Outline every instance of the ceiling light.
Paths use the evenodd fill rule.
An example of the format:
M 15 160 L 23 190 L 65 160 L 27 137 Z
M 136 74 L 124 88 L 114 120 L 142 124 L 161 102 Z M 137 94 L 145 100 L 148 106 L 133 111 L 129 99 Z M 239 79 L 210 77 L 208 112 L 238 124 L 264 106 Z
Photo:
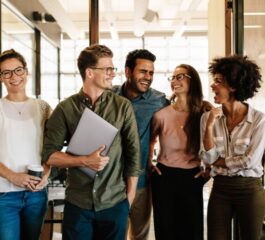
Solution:
M 185 22 L 177 28 L 173 35 L 173 38 L 180 38 L 183 34 L 187 27 L 187 23 Z
M 265 16 L 265 12 L 245 12 L 244 15 L 247 16 Z
M 192 2 L 192 0 L 182 0 L 182 1 L 179 8 L 181 12 L 182 11 L 188 11 L 189 8 Z
M 264 27 L 261 25 L 244 25 L 244 28 L 249 29 L 258 29 Z
M 119 38 L 116 28 L 115 28 L 113 23 L 110 23 L 110 33 L 113 40 L 118 40 Z
M 156 12 L 161 9 L 162 5 L 164 2 L 163 0 L 149 0 L 148 5 L 148 9 L 152 10 L 152 11 Z

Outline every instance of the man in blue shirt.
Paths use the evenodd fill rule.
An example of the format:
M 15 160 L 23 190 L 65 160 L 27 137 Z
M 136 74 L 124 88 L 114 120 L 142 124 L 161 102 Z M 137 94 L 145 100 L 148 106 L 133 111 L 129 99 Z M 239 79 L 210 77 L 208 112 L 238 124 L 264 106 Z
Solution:
M 128 232 L 129 239 L 144 240 L 148 238 L 149 228 L 150 228 L 151 206 L 151 194 L 149 186 L 148 173 L 147 174 L 149 152 L 150 130 L 151 120 L 154 113 L 169 104 L 168 100 L 166 98 L 165 94 L 151 88 L 150 87 L 153 80 L 154 70 L 154 63 L 156 59 L 155 55 L 144 49 L 138 49 L 128 53 L 126 60 L 125 67 L 126 82 L 121 86 L 114 86 L 113 91 L 120 95 L 129 99 L 133 106 L 136 117 L 140 139 L 141 151 L 141 174 L 138 181 L 137 191 L 136 196 L 130 210 Z

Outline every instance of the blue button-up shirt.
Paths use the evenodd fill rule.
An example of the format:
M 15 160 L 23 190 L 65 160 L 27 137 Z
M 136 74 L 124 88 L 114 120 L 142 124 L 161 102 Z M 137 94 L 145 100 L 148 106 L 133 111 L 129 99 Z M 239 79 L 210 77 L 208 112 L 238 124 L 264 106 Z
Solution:
M 136 118 L 140 139 L 141 157 L 141 174 L 138 181 L 138 189 L 146 187 L 147 183 L 147 171 L 149 154 L 150 134 L 150 128 L 152 117 L 155 112 L 168 105 L 169 101 L 166 98 L 165 94 L 154 89 L 150 88 L 148 91 L 142 94 L 131 100 L 134 110 Z M 124 84 L 121 86 L 114 86 L 113 91 L 118 94 L 125 97 Z

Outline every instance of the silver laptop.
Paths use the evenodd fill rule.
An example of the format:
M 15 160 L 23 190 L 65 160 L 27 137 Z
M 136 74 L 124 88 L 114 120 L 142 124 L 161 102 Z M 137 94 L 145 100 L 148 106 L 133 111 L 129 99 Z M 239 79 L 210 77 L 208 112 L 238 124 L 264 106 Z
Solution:
M 98 149 L 100 146 L 105 145 L 106 147 L 102 153 L 103 156 L 107 155 L 110 147 L 118 131 L 119 130 L 98 115 L 86 107 L 80 119 L 77 127 L 68 145 L 66 152 L 75 155 L 87 155 Z M 96 172 L 90 168 L 84 167 L 80 167 L 80 169 L 89 176 L 93 178 L 95 177 Z

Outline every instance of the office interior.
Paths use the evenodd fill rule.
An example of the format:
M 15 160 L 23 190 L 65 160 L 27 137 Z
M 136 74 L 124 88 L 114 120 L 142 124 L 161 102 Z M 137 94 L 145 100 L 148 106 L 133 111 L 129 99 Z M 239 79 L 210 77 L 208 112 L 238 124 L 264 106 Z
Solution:
M 79 91 L 82 85 L 82 81 L 77 68 L 76 59 L 82 49 L 91 44 L 96 43 L 105 44 L 113 50 L 114 56 L 113 60 L 118 72 L 113 84 L 121 84 L 125 81 L 124 70 L 125 55 L 130 51 L 137 48 L 145 48 L 153 52 L 157 57 L 155 65 L 155 74 L 152 87 L 164 92 L 170 97 L 171 92 L 167 77 L 173 72 L 174 67 L 182 63 L 187 63 L 195 67 L 199 72 L 203 85 L 204 99 L 213 102 L 210 86 L 212 77 L 208 74 L 208 64 L 214 57 L 227 56 L 233 54 L 244 54 L 255 60 L 261 69 L 262 76 L 265 76 L 265 0 L 259 0 L 25 0 L 1 0 L 0 9 L 0 48 L 1 52 L 7 49 L 14 48 L 24 55 L 28 64 L 29 76 L 27 90 L 29 97 L 45 99 L 53 108 L 60 101 Z M 262 89 L 248 103 L 265 113 L 265 82 L 263 77 Z M 6 93 L 0 82 L 0 96 L 4 97 Z

